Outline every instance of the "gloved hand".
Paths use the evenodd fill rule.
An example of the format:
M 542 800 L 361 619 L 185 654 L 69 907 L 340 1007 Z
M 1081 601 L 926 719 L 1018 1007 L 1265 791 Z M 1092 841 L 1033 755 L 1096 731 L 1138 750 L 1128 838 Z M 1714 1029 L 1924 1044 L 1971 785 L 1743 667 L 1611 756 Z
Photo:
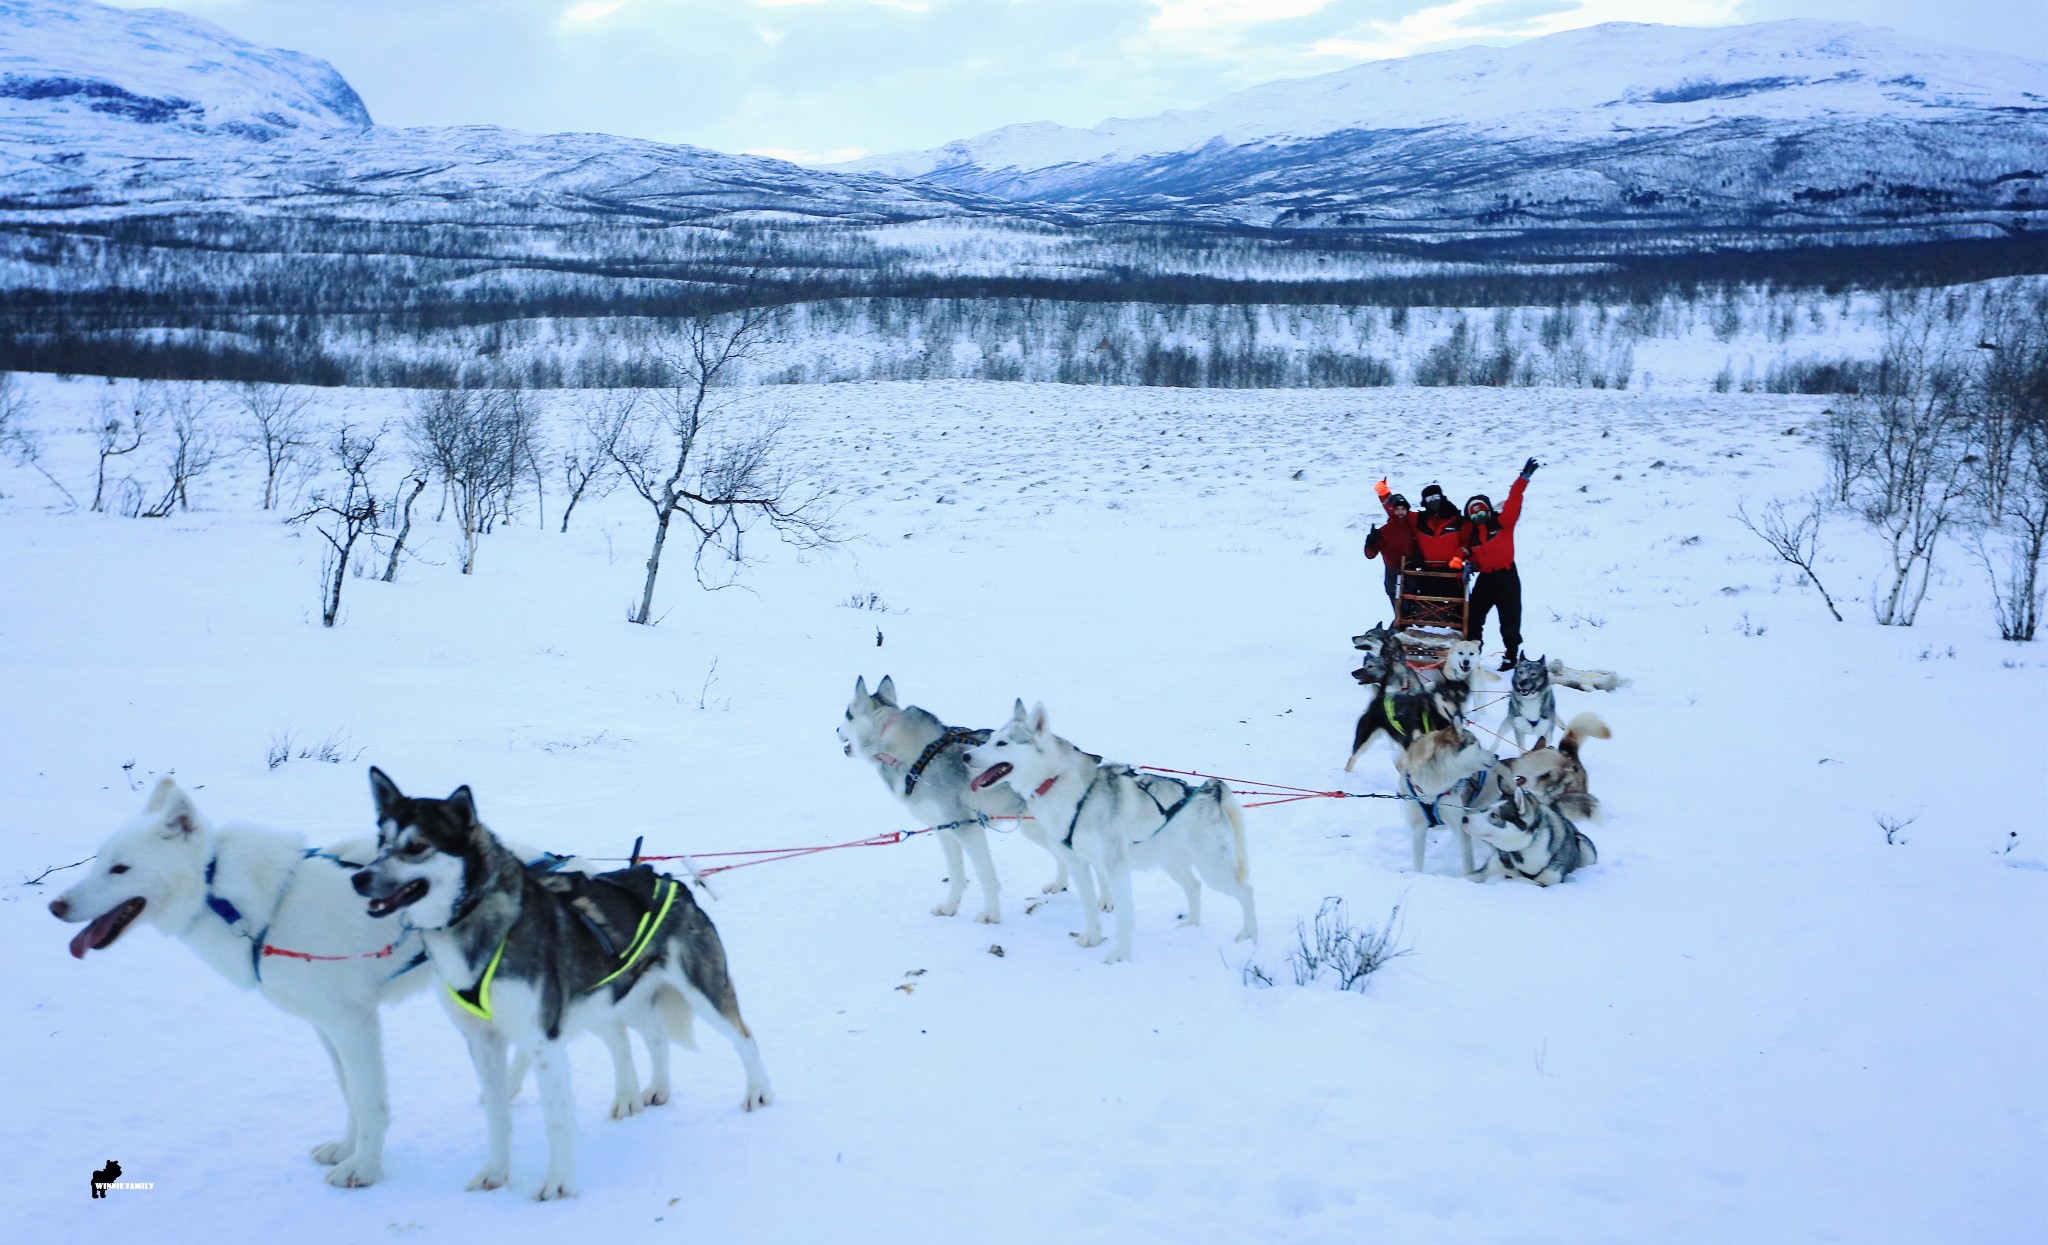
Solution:
M 1540 465 L 1532 455 L 1525 463 L 1520 473 L 1520 477 L 1525 480 L 1529 479 L 1536 471 Z
M 1375 483 L 1374 490 L 1377 496 L 1383 501 L 1389 496 L 1391 490 L 1386 479 L 1383 477 Z

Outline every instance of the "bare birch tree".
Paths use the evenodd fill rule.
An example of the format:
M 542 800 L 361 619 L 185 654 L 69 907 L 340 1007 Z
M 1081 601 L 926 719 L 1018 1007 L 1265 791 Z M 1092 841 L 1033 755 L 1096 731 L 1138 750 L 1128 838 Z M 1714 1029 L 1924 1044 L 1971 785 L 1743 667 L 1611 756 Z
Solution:
M 278 503 L 278 486 L 283 473 L 298 462 L 315 443 L 316 433 L 311 396 L 284 385 L 252 382 L 238 385 L 235 392 L 244 417 L 238 434 L 242 444 L 261 458 L 266 476 L 261 509 L 270 510 Z
M 607 390 L 586 398 L 579 410 L 560 461 L 567 496 L 559 531 L 566 533 L 573 510 L 587 495 L 596 501 L 612 493 L 620 477 L 616 456 L 622 441 L 631 434 L 640 395 L 635 390 Z
M 741 540 L 751 521 L 765 521 L 783 540 L 808 549 L 834 541 L 824 509 L 825 490 L 813 482 L 800 480 L 780 462 L 779 422 L 744 412 L 728 391 L 746 361 L 765 341 L 775 315 L 772 308 L 757 307 L 726 314 L 701 313 L 681 320 L 677 339 L 657 351 L 665 385 L 653 390 L 633 433 L 621 439 L 609 453 L 629 485 L 651 507 L 655 528 L 641 597 L 628 620 L 643 625 L 651 623 L 653 594 L 672 526 L 680 519 L 697 538 L 692 558 L 700 585 L 726 587 L 730 575 L 715 583 L 706 578 L 706 554 L 719 553 L 735 568 L 743 562 Z
M 0 457 L 12 458 L 17 464 L 33 469 L 62 494 L 70 507 L 76 509 L 76 501 L 69 491 L 44 465 L 41 458 L 42 441 L 27 425 L 32 406 L 10 372 L 0 372 Z
M 342 588 L 347 578 L 354 546 L 363 538 L 374 534 L 379 518 L 379 508 L 370 476 L 378 455 L 382 429 L 366 433 L 344 424 L 328 444 L 328 453 L 342 480 L 315 490 L 306 508 L 288 520 L 294 523 L 310 523 L 330 545 L 322 564 L 322 626 L 332 628 L 338 616 Z
M 166 479 L 163 493 L 155 504 L 142 511 L 140 517 L 159 518 L 168 516 L 174 508 L 181 512 L 188 510 L 190 484 L 214 465 L 221 453 L 221 439 L 212 417 L 212 396 L 196 385 L 184 385 L 157 391 L 155 401 L 165 416 L 170 440 L 170 456 L 165 465 Z
M 444 487 L 444 511 L 451 500 L 463 540 L 462 574 L 473 574 L 479 535 L 488 532 L 492 523 L 510 515 L 516 491 L 524 477 L 533 472 L 538 437 L 534 404 L 521 391 L 495 390 L 478 393 L 451 389 L 432 391 L 416 398 L 405 422 L 406 435 L 413 448 L 415 464 L 440 478 Z
M 101 512 L 105 507 L 108 463 L 110 459 L 125 456 L 139 450 L 155 423 L 154 412 L 149 409 L 144 391 L 137 387 L 117 396 L 103 394 L 97 402 L 94 435 L 98 457 L 94 495 L 90 511 Z

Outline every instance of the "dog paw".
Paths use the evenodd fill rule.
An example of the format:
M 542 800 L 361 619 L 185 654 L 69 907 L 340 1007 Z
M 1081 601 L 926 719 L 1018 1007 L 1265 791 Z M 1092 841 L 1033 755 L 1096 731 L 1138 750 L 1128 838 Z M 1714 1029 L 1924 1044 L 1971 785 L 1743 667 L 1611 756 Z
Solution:
M 1128 961 L 1131 957 L 1129 951 L 1119 950 L 1114 950 L 1103 958 L 1102 962 L 1107 965 Z
M 772 1090 L 764 1087 L 758 1090 L 749 1090 L 743 1100 L 742 1106 L 743 1110 L 748 1112 L 771 1105 L 774 1100 Z
M 659 1106 L 667 1104 L 670 1099 L 670 1093 L 666 1088 L 648 1089 L 644 1095 L 644 1104 L 649 1107 Z
M 325 1177 L 327 1183 L 340 1188 L 359 1188 L 371 1186 L 382 1176 L 380 1166 L 374 1163 L 346 1160 L 336 1164 Z
M 533 1195 L 535 1201 L 561 1200 L 578 1196 L 579 1192 L 573 1179 L 549 1177 Z
M 976 917 L 977 923 L 992 925 L 1001 924 L 1000 911 L 985 911 Z
M 310 1155 L 316 1163 L 328 1166 L 333 1166 L 348 1158 L 355 1151 L 352 1140 L 342 1139 L 322 1144 L 313 1148 Z
M 1236 936 L 1234 941 L 1242 942 L 1249 941 L 1256 943 L 1258 939 L 1256 928 L 1248 927 L 1241 930 Z
M 952 917 L 958 913 L 958 903 L 940 903 L 930 910 L 932 915 L 944 917 Z
M 509 1172 L 506 1167 L 488 1166 L 476 1174 L 465 1186 L 467 1191 L 488 1191 L 503 1187 L 509 1179 Z
M 1091 948 L 1101 945 L 1104 940 L 1101 934 L 1090 934 L 1085 932 L 1077 936 L 1077 945 L 1083 948 Z
M 611 1118 L 616 1120 L 628 1118 L 639 1113 L 645 1104 L 637 1090 L 632 1093 L 616 1095 L 611 1108 Z
M 1041 893 L 1048 895 L 1062 893 L 1068 889 L 1067 883 L 1062 879 L 1057 879 L 1044 885 L 1041 889 Z

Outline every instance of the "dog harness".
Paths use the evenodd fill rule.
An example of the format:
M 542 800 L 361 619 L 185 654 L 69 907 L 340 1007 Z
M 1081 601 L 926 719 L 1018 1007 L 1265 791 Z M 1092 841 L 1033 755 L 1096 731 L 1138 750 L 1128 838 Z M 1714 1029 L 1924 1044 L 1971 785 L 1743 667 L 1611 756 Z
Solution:
M 405 939 L 388 944 L 378 951 L 339 956 L 319 955 L 273 946 L 267 942 L 268 923 L 251 933 L 252 924 L 231 901 L 212 890 L 219 860 L 217 855 L 209 859 L 204 875 L 205 889 L 204 902 L 229 928 L 231 932 L 251 942 L 252 974 L 257 982 L 261 983 L 261 963 L 264 958 L 275 957 L 320 962 L 384 958 L 394 955 Z M 319 858 L 353 870 L 359 866 L 321 849 L 313 848 L 303 852 L 302 861 Z M 423 946 L 410 960 L 386 978 L 387 983 L 426 963 L 428 956 Z M 281 906 L 286 891 L 280 891 L 279 902 Z
M 650 906 L 642 914 L 633 938 L 624 952 L 618 954 L 620 961 L 618 967 L 582 992 L 590 993 L 608 984 L 631 969 L 644 958 L 656 935 L 666 922 L 681 884 L 664 876 L 658 883 Z M 511 935 L 508 929 L 476 983 L 466 991 L 446 986 L 453 1001 L 465 1011 L 486 1022 L 493 1020 L 489 990 Z M 607 950 L 612 950 L 610 938 L 571 902 L 571 908 Z M 535 862 L 542 872 L 552 872 L 563 857 L 550 861 Z
M 1147 838 L 1155 836 L 1204 788 L 1192 788 L 1173 779 L 1144 775 L 1127 766 L 1099 766 L 1077 804 L 1062 842 L 1065 847 L 1071 848 L 1080 815 L 1104 773 L 1110 773 L 1132 780 L 1137 789 L 1151 801 L 1163 819 Z M 1171 783 L 1182 791 L 1181 798 L 1169 808 L 1162 804 L 1150 787 L 1154 781 Z M 1038 794 L 1042 794 L 1051 786 L 1050 781 L 1039 788 Z
M 1415 785 L 1411 775 L 1404 772 L 1402 777 L 1411 797 L 1417 801 L 1426 820 L 1427 827 L 1432 829 L 1441 828 L 1445 825 L 1438 811 L 1442 801 L 1454 793 L 1460 794 L 1460 803 L 1469 806 L 1473 798 L 1477 796 L 1488 771 L 1480 770 L 1466 777 L 1433 799 L 1426 798 Z
M 986 742 L 991 733 L 988 729 L 975 729 L 948 727 L 943 735 L 928 746 L 916 761 L 906 771 L 903 785 L 905 798 L 911 797 L 924 769 L 946 748 L 961 743 L 976 745 Z

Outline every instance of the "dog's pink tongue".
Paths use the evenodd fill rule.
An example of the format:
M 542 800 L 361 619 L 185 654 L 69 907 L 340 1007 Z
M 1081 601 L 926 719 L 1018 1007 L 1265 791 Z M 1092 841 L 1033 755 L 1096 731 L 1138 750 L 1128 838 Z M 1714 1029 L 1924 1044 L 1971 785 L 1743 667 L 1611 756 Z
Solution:
M 113 926 L 119 909 L 118 908 L 92 921 L 69 942 L 69 950 L 72 957 L 82 959 L 89 950 L 93 949 Z

